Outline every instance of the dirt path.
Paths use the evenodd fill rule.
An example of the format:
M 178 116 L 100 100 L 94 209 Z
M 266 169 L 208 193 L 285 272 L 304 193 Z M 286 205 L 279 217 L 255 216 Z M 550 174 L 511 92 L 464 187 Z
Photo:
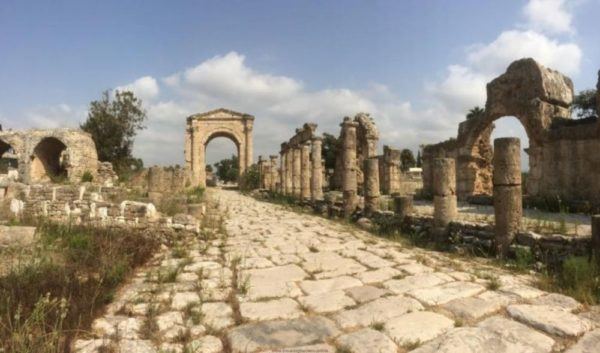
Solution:
M 529 278 L 504 272 L 481 262 L 453 259 L 437 253 L 403 246 L 319 217 L 291 212 L 279 206 L 260 202 L 232 191 L 216 190 L 214 196 L 219 201 L 221 214 L 227 214 L 223 233 L 208 242 L 194 238 L 173 249 L 165 249 L 122 290 L 104 317 L 94 322 L 93 338 L 77 341 L 77 352 L 101 352 L 106 346 L 122 352 L 193 352 L 206 353 L 229 352 L 339 352 L 391 353 L 404 352 L 546 352 L 566 350 L 570 352 L 595 352 L 600 343 L 600 318 L 597 310 L 584 309 L 571 298 L 538 290 L 528 284 Z

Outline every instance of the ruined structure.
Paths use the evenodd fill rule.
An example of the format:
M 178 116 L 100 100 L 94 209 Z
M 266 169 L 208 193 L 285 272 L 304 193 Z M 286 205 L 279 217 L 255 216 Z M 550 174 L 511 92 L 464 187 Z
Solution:
M 357 131 L 358 123 L 346 117 L 341 125 L 342 129 L 341 135 L 340 137 L 342 141 L 342 153 L 341 157 L 343 169 L 342 171 L 343 197 L 343 212 L 345 217 L 349 217 L 356 209 L 358 205 L 358 178 L 357 155 Z
M 239 170 L 241 174 L 253 163 L 253 127 L 254 117 L 250 115 L 221 108 L 209 112 L 193 115 L 187 118 L 186 136 L 185 143 L 185 155 L 186 167 L 191 173 L 191 179 L 193 186 L 206 187 L 205 155 L 206 147 L 211 140 L 217 137 L 226 137 L 233 141 L 237 148 L 239 160 Z
M 596 203 L 600 202 L 600 169 L 593 167 L 600 163 L 600 156 L 596 153 L 589 153 L 600 148 L 600 124 L 597 119 L 572 120 L 570 109 L 573 98 L 573 84 L 569 78 L 556 71 L 544 67 L 531 59 L 522 59 L 512 63 L 504 74 L 495 79 L 487 85 L 487 99 L 484 116 L 464 121 L 459 125 L 458 137 L 435 145 L 426 146 L 423 150 L 423 171 L 424 191 L 431 195 L 432 187 L 432 160 L 438 157 L 447 157 L 455 159 L 457 164 L 457 193 L 460 199 L 465 199 L 472 195 L 484 194 L 491 195 L 492 191 L 491 177 L 492 173 L 490 137 L 494 121 L 504 116 L 514 116 L 522 123 L 529 139 L 528 153 L 530 166 L 526 189 L 530 196 L 558 196 L 563 200 L 584 200 Z
M 187 183 L 188 176 L 184 168 L 178 167 L 166 167 L 154 166 L 148 169 L 147 178 L 148 189 L 147 191 L 150 199 L 154 202 L 160 200 L 163 196 L 167 196 L 182 192 L 184 191 Z
M 400 192 L 401 187 L 400 182 L 401 184 L 401 151 L 398 149 L 394 149 L 384 144 L 383 151 L 383 155 L 379 156 L 379 171 L 382 194 L 391 194 Z
M 0 131 L 0 157 L 6 154 L 10 155 L 15 162 L 18 173 L 18 180 L 25 183 L 43 183 L 62 180 L 73 182 L 80 182 L 84 174 L 88 173 L 93 178 L 97 178 L 99 165 L 95 144 L 90 135 L 80 130 L 68 129 L 53 129 L 46 130 Z
M 448 158 L 438 158 L 433 161 L 434 199 L 434 209 L 433 224 L 437 234 L 444 234 L 448 224 L 456 218 L 457 212 L 456 179 L 456 169 L 454 159 Z

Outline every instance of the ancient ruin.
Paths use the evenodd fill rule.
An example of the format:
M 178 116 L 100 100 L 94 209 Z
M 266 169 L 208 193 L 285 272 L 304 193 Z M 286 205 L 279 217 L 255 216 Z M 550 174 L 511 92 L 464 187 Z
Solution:
M 60 180 L 68 180 L 74 182 L 79 182 L 84 174 L 88 173 L 93 177 L 97 177 L 99 165 L 95 144 L 90 135 L 79 130 L 63 129 L 47 130 L 0 131 L 0 157 L 7 153 L 14 158 L 18 173 L 17 180 L 27 183 L 35 183 L 50 182 Z
M 505 73 L 487 84 L 487 99 L 484 116 L 462 122 L 459 126 L 458 137 L 435 145 L 426 146 L 423 150 L 423 179 L 425 192 L 432 193 L 432 162 L 434 158 L 441 157 L 455 158 L 457 165 L 457 192 L 459 199 L 466 199 L 470 196 L 483 194 L 492 195 L 492 151 L 489 139 L 494 121 L 504 116 L 514 116 L 522 123 L 529 139 L 529 175 L 526 188 L 530 196 L 551 197 L 559 196 L 562 200 L 574 200 L 598 203 L 600 193 L 600 181 L 596 168 L 589 168 L 597 163 L 596 154 L 587 152 L 597 149 L 600 138 L 600 130 L 597 119 L 572 120 L 570 108 L 573 98 L 573 84 L 569 78 L 556 71 L 544 67 L 531 59 L 522 59 L 511 64 Z
M 193 115 L 187 118 L 187 124 L 185 138 L 185 159 L 186 167 L 190 171 L 192 184 L 195 186 L 206 187 L 206 173 L 205 169 L 206 151 L 206 147 L 211 140 L 218 137 L 226 137 L 233 141 L 237 148 L 239 160 L 239 172 L 243 173 L 249 166 L 253 164 L 253 129 L 254 117 L 250 115 L 221 108 L 204 113 Z

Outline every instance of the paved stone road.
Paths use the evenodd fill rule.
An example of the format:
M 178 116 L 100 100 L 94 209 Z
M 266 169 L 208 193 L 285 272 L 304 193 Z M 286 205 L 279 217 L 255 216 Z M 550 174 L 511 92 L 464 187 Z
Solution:
M 120 293 L 105 315 L 94 322 L 92 335 L 96 338 L 76 341 L 77 353 L 102 352 L 107 346 L 122 352 L 193 352 L 206 353 L 229 352 L 379 353 L 416 352 L 496 353 L 503 352 L 598 352 L 600 345 L 600 309 L 584 308 L 572 298 L 544 292 L 529 285 L 530 278 L 511 274 L 487 265 L 481 260 L 458 259 L 380 239 L 351 227 L 314 216 L 287 211 L 282 207 L 260 202 L 232 191 L 215 191 L 223 214 L 227 213 L 226 236 L 221 235 L 207 243 L 198 239 L 190 239 L 182 246 L 166 249 L 146 268 L 142 269 Z

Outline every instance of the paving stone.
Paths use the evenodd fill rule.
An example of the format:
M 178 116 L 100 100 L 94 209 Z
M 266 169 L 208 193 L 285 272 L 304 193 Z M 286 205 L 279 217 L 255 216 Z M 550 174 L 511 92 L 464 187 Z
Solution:
M 407 273 L 411 275 L 414 275 L 424 273 L 429 273 L 434 272 L 434 269 L 430 267 L 414 262 L 416 263 L 407 264 L 399 266 L 398 267 L 398 268 Z
M 394 318 L 390 319 L 385 322 L 385 331 L 394 341 L 401 345 L 411 344 L 417 342 L 423 343 L 436 337 L 454 327 L 454 321 L 442 315 L 436 313 L 424 311 L 417 311 Z
M 297 302 L 289 298 L 282 298 L 261 302 L 246 302 L 240 304 L 240 312 L 243 318 L 249 320 L 260 321 L 276 319 L 291 319 L 299 317 L 302 313 Z
M 301 289 L 293 282 L 301 280 L 309 276 L 301 268 L 296 265 L 288 265 L 269 268 L 245 271 L 248 277 L 250 287 L 246 296 L 251 300 L 256 300 L 264 298 L 282 297 L 285 296 L 296 297 L 302 295 Z
M 141 320 L 136 318 L 129 318 L 119 322 L 117 326 L 117 329 L 119 337 L 127 339 L 138 339 L 138 333 L 142 325 Z
M 337 345 L 344 348 L 351 353 L 375 352 L 382 353 L 396 353 L 398 348 L 392 340 L 382 333 L 372 329 L 367 328 L 348 334 L 340 336 L 336 341 Z
M 200 296 L 195 292 L 180 292 L 173 295 L 171 307 L 176 310 L 182 310 L 188 306 L 188 305 L 197 304 L 200 302 Z
M 512 317 L 524 323 L 553 335 L 564 337 L 577 336 L 582 334 L 592 328 L 591 322 L 582 319 L 558 307 L 545 305 L 536 305 L 519 304 L 507 306 L 507 311 Z
M 271 260 L 274 264 L 279 265 L 295 264 L 300 262 L 301 260 L 298 256 L 291 254 L 276 254 L 271 257 Z
M 428 305 L 437 305 L 444 304 L 456 299 L 463 298 L 475 295 L 484 291 L 486 288 L 481 285 L 470 282 L 453 282 L 444 284 L 437 286 L 412 290 L 407 293 L 409 295 Z
M 318 345 L 300 346 L 296 347 L 282 348 L 275 350 L 268 350 L 260 353 L 336 353 L 336 348 L 330 345 L 326 344 L 316 344 Z
M 74 353 L 98 353 L 101 348 L 109 344 L 111 340 L 105 339 L 94 339 L 86 340 L 78 339 L 73 343 L 72 348 Z
M 264 268 L 273 267 L 274 265 L 272 262 L 265 258 L 259 257 L 252 257 L 248 258 L 243 258 L 240 264 L 240 268 L 244 269 L 251 268 Z
M 210 336 L 205 336 L 199 339 L 193 340 L 188 344 L 188 352 L 201 353 L 220 353 L 223 349 L 223 345 L 221 339 L 217 337 L 208 335 Z
M 348 306 L 352 306 L 356 304 L 354 300 L 346 295 L 343 291 L 333 291 L 331 292 L 315 294 L 298 298 L 299 302 L 304 306 L 310 310 L 317 313 L 324 313 L 338 311 Z
M 499 316 L 493 316 L 479 323 L 477 326 L 487 329 L 499 335 L 504 339 L 510 342 L 516 343 L 531 347 L 534 352 L 551 352 L 555 341 L 551 338 L 527 326 L 512 320 Z
M 330 338 L 338 336 L 340 332 L 332 321 L 326 318 L 318 316 L 306 317 L 290 320 L 279 320 L 247 324 L 233 328 L 227 333 L 227 337 L 230 343 L 232 353 L 251 353 L 263 350 L 274 350 L 299 346 L 313 345 L 319 343 L 323 343 Z
M 443 308 L 447 310 L 456 316 L 464 319 L 475 320 L 495 312 L 512 302 L 510 297 L 507 295 L 492 291 L 488 291 L 474 297 L 469 297 L 453 300 L 443 305 Z
M 349 288 L 345 290 L 346 294 L 359 303 L 363 303 L 374 300 L 383 296 L 391 294 L 389 290 L 367 285 L 365 286 L 360 286 Z
M 400 296 L 386 297 L 364 304 L 357 308 L 340 312 L 334 315 L 334 320 L 344 329 L 356 327 L 365 327 L 377 322 L 384 322 L 394 317 L 397 317 L 410 312 L 423 310 L 423 306 L 417 301 L 411 298 Z
M 232 316 L 233 312 L 231 308 L 227 303 L 219 302 L 215 302 L 213 303 L 203 303 L 201 307 L 201 311 L 204 315 L 203 322 L 206 325 L 218 330 L 228 327 L 234 324 Z
M 400 276 L 403 272 L 397 269 L 390 267 L 385 267 L 376 270 L 359 273 L 355 276 L 365 284 L 384 282 L 396 276 Z
M 595 306 L 588 307 L 587 311 L 578 314 L 579 317 L 583 319 L 588 320 L 593 323 L 594 327 L 600 328 L 600 306 L 597 305 Z
M 121 352 L 136 353 L 157 353 L 156 349 L 149 340 L 120 340 L 119 343 L 119 347 Z
M 567 353 L 595 353 L 599 352 L 600 348 L 600 329 L 598 329 L 587 333 L 574 345 L 565 352 Z
M 165 342 L 161 344 L 160 345 L 159 353 L 167 352 L 170 353 L 183 353 L 183 349 L 184 349 L 183 345 L 179 343 L 171 343 Z
M 318 280 L 311 280 L 299 282 L 300 288 L 309 295 L 318 294 L 340 290 L 357 286 L 361 286 L 362 284 L 358 279 L 351 277 L 345 276 L 335 278 Z
M 463 328 L 456 328 L 443 335 L 438 337 L 416 349 L 411 351 L 411 353 L 534 353 L 531 346 L 515 343 L 505 340 L 499 335 L 487 329 L 476 327 L 467 327 Z
M 547 295 L 536 298 L 531 300 L 531 304 L 540 305 L 548 305 L 558 307 L 570 312 L 581 309 L 582 307 L 581 303 L 570 297 L 560 294 L 556 293 L 552 293 Z
M 545 292 L 530 286 L 517 284 L 518 285 L 502 286 L 500 289 L 500 291 L 513 294 L 518 296 L 524 299 L 533 299 L 541 296 L 548 293 Z
M 423 288 L 430 287 L 454 280 L 450 277 L 440 273 L 426 273 L 406 277 L 401 279 L 395 280 L 390 280 L 383 283 L 383 286 L 388 289 L 397 294 L 402 294 L 408 292 L 412 290 Z
M 320 252 L 318 253 L 311 253 L 301 254 L 305 261 L 301 265 L 307 272 L 315 273 L 315 277 L 321 278 L 353 274 L 366 271 L 368 269 L 353 259 L 342 257 L 336 253 L 330 252 Z

